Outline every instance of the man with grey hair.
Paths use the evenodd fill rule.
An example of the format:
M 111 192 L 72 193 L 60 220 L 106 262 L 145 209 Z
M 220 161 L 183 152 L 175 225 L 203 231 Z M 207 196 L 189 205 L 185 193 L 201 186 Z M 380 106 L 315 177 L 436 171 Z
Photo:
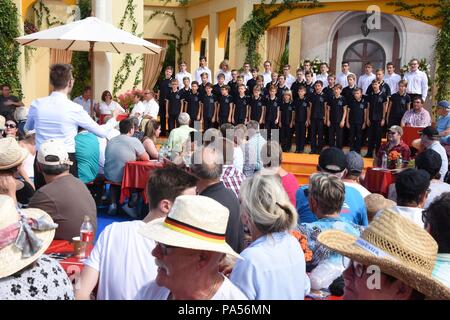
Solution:
M 64 145 L 61 140 L 49 140 L 42 143 L 37 154 L 37 160 L 45 178 L 46 184 L 35 192 L 29 203 L 29 208 L 37 208 L 46 211 L 59 226 L 56 230 L 55 239 L 62 240 L 70 240 L 74 237 L 79 235 L 80 227 L 84 220 L 85 215 L 89 216 L 96 230 L 96 204 L 89 191 L 83 182 L 69 173 L 69 168 L 72 163 Z
M 341 180 L 345 183 L 349 184 L 359 192 L 363 198 L 372 193 L 365 188 L 365 187 L 361 185 L 360 181 L 360 177 L 363 171 L 364 167 L 364 161 L 361 155 L 355 151 L 350 151 L 347 155 L 347 169 L 346 176 Z
M 446 175 L 448 170 L 448 157 L 445 149 L 439 141 L 441 138 L 437 129 L 430 126 L 425 128 L 421 131 L 421 135 L 420 142 L 424 149 L 431 149 L 437 152 L 441 156 L 442 162 L 441 168 L 439 172 L 441 176 L 439 180 L 444 181 Z
M 336 278 L 340 277 L 345 268 L 342 262 L 342 256 L 335 252 L 331 252 L 317 241 L 319 234 L 326 230 L 335 229 L 342 230 L 358 238 L 362 230 L 362 227 L 344 218 L 341 213 L 341 209 L 344 203 L 346 188 L 343 182 L 335 175 L 323 172 L 311 175 L 309 185 L 309 205 L 312 211 L 317 216 L 318 220 L 312 223 L 302 223 L 299 228 L 300 232 L 305 235 L 308 240 L 308 247 L 313 251 L 313 259 L 307 263 L 307 272 L 310 272 L 311 290 L 327 290 L 332 283 Z
M 238 199 L 232 191 L 226 188 L 224 184 L 221 180 L 223 169 L 223 156 L 221 150 L 213 145 L 209 145 L 211 146 L 199 148 L 192 156 L 190 169 L 192 174 L 198 179 L 197 184 L 197 193 L 215 200 L 227 208 L 230 212 L 229 220 L 226 231 L 226 241 L 235 251 L 239 253 L 243 250 L 244 244 L 244 229 L 240 217 L 240 207 Z
M 189 127 L 190 117 L 188 113 L 183 112 L 179 115 L 178 119 L 179 127 L 171 131 L 168 140 L 167 145 L 171 148 L 172 152 L 178 153 L 178 154 L 182 152 L 183 145 L 190 136 L 190 132 L 197 132 L 197 130 L 193 128 Z
M 246 177 L 250 177 L 263 168 L 262 160 L 260 156 L 263 145 L 267 142 L 260 133 L 259 123 L 254 120 L 250 120 L 247 125 L 247 131 L 249 139 L 248 143 L 243 146 L 244 150 L 244 163 L 243 172 Z
M 344 183 L 345 187 L 345 200 L 342 206 L 340 214 L 343 219 L 362 226 L 368 226 L 368 220 L 364 200 L 359 191 L 347 183 Z M 347 170 L 347 160 L 346 156 L 342 150 L 334 147 L 323 149 L 319 157 L 319 162 L 317 167 L 318 171 L 331 174 L 341 179 L 345 177 Z M 312 211 L 309 200 L 309 189 L 308 185 L 304 185 L 297 190 L 296 199 L 297 199 L 296 206 L 299 217 L 299 222 L 304 223 L 311 223 L 317 221 L 317 218 Z

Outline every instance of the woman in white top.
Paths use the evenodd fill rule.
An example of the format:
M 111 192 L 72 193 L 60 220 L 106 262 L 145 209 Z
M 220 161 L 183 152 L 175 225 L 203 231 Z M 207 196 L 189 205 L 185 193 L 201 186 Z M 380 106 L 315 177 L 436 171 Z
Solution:
M 105 90 L 102 94 L 101 99 L 102 101 L 99 106 L 99 113 L 102 115 L 111 115 L 113 111 L 117 108 L 123 113 L 126 111 L 120 106 L 120 104 L 113 100 L 112 99 L 112 95 L 109 90 Z
M 142 95 L 138 92 L 136 92 L 134 98 L 134 105 L 130 115 L 136 117 L 141 118 L 143 115 L 145 111 L 145 107 L 143 103 L 142 102 Z
M 154 119 L 149 119 L 145 125 L 143 145 L 146 151 L 149 155 L 150 159 L 158 159 L 158 151 L 156 147 L 156 140 L 159 136 L 161 131 L 161 127 L 159 122 Z
M 217 78 L 219 74 L 224 74 L 225 78 L 224 84 L 228 84 L 228 82 L 232 80 L 231 72 L 229 68 L 229 64 L 228 60 L 224 60 L 220 63 L 219 68 L 219 70 L 216 75 L 215 79 L 215 83 L 218 83 Z

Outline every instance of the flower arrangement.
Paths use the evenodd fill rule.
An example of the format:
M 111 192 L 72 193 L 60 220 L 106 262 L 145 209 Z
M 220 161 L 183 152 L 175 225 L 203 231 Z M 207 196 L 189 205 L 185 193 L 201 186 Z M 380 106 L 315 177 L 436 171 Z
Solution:
M 312 69 L 315 74 L 320 74 L 320 64 L 322 63 L 326 63 L 326 61 L 321 60 L 321 59 L 317 57 L 313 59 L 302 59 L 300 62 L 300 68 L 304 69 L 304 61 L 307 60 L 311 61 L 311 65 Z
M 393 150 L 395 151 L 391 151 L 388 156 L 388 168 L 390 169 L 401 168 L 402 166 L 402 158 L 401 153 L 398 153 L 400 152 Z
M 131 112 L 131 111 L 134 106 L 134 98 L 136 94 L 138 94 L 143 95 L 143 91 L 138 89 L 132 89 L 134 90 L 129 90 L 125 93 L 121 94 L 117 97 L 118 102 L 123 108 L 129 112 Z

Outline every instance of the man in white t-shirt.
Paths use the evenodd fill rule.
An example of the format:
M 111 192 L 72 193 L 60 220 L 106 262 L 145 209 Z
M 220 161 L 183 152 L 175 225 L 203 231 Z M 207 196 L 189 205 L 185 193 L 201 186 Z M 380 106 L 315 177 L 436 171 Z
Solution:
M 386 64 L 387 72 L 385 76 L 384 75 L 384 80 L 388 85 L 390 87 L 391 93 L 392 95 L 398 92 L 398 83 L 402 80 L 400 75 L 396 74 L 395 72 L 395 68 L 394 63 L 390 62 Z
M 141 288 L 157 276 L 157 267 L 151 254 L 156 244 L 153 240 L 145 238 L 138 234 L 138 230 L 151 221 L 165 217 L 170 210 L 176 197 L 182 194 L 188 194 L 195 195 L 196 179 L 184 171 L 172 166 L 155 170 L 151 173 L 148 184 L 148 195 L 150 211 L 143 221 L 138 220 L 111 224 L 103 230 L 89 258 L 86 262 L 79 282 L 75 289 L 77 299 L 89 299 L 92 291 L 98 285 L 96 300 L 133 300 Z
M 220 272 L 220 266 L 226 256 L 242 259 L 225 241 L 225 233 L 230 210 L 211 198 L 203 196 L 195 196 L 185 195 L 177 197 L 171 210 L 166 218 L 153 221 L 140 229 L 138 233 L 158 243 L 152 252 L 158 267 L 156 279 L 140 290 L 136 296 L 136 300 L 247 300 L 246 296 Z
M 272 81 L 272 66 L 271 61 L 268 60 L 264 62 L 264 70 L 265 70 L 263 74 L 262 74 L 264 78 L 264 87 L 269 83 Z
M 178 79 L 179 89 L 182 89 L 183 79 L 186 77 L 190 78 L 189 79 L 189 88 L 192 81 L 193 81 L 192 76 L 188 71 L 187 73 L 187 65 L 185 61 L 182 61 L 179 66 L 180 70 L 175 76 L 175 79 Z
M 369 62 L 365 64 L 365 74 L 364 74 L 359 77 L 357 86 L 363 89 L 363 93 L 366 93 L 368 88 L 372 83 L 373 79 L 374 81 L 376 77 L 375 74 L 371 71 L 373 71 L 373 65 Z
M 353 74 L 349 69 L 349 62 L 345 61 L 343 61 L 341 70 L 342 72 L 338 74 L 336 79 L 336 83 L 341 85 L 344 88 L 348 86 L 348 78 L 347 80 L 348 75 Z M 356 77 L 355 80 L 356 82 Z
M 208 79 L 210 82 L 212 78 L 212 74 L 211 71 L 207 66 L 207 61 L 206 56 L 201 56 L 199 59 L 199 67 L 195 72 L 195 82 L 196 80 L 199 84 L 202 83 L 202 79 L 201 76 L 203 73 L 207 73 L 208 75 Z
M 144 110 L 143 115 L 148 115 L 155 119 L 157 119 L 157 118 L 159 111 L 159 106 L 155 99 L 154 100 L 154 95 L 155 95 L 153 91 L 147 88 L 144 92 L 144 98 L 142 102 L 144 106 Z

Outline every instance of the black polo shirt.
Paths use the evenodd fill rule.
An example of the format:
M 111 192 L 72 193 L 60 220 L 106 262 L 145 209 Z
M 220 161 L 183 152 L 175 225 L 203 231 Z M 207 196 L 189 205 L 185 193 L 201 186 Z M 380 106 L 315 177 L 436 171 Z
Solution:
M 159 89 L 159 102 L 161 103 L 165 103 L 165 99 L 166 101 L 168 95 L 172 90 L 171 86 L 171 82 L 173 78 L 169 78 L 171 79 L 164 79 L 160 81 L 158 85 Z
M 346 100 L 348 103 L 354 98 L 353 91 L 356 87 L 355 85 L 353 88 L 351 88 L 348 86 L 344 88 L 343 89 L 341 95 L 343 95 Z
M 305 81 L 306 93 L 306 96 L 310 96 L 314 94 L 315 90 L 314 88 L 314 84 L 313 82 L 309 84 L 308 83 L 307 85 Z
M 368 106 L 367 99 L 367 97 L 362 97 L 360 101 L 357 101 L 357 100 L 353 98 L 349 101 L 348 105 L 349 109 L 349 123 L 352 124 L 362 125 L 365 121 L 364 118 L 364 114 L 365 110 Z
M 233 103 L 233 100 L 231 96 L 229 95 L 227 96 L 221 96 L 219 99 L 219 108 L 220 106 L 219 113 L 219 117 L 224 118 L 228 118 L 231 106 L 229 105 Z
M 252 78 L 253 79 L 249 79 L 246 84 L 247 87 L 249 92 L 249 95 L 253 95 L 253 89 L 256 85 L 257 83 L 256 79 Z
M 391 90 L 389 86 L 386 82 L 383 81 L 380 85 L 380 91 L 385 94 L 385 95 L 388 99 L 391 95 Z M 367 88 L 366 95 L 369 96 L 373 94 L 374 94 L 372 85 L 371 85 Z
M 198 91 L 200 94 L 200 98 L 202 99 L 206 94 L 206 86 L 202 84 L 200 84 L 199 87 Z
M 325 106 L 326 98 L 325 94 L 322 92 L 319 94 L 315 93 L 310 96 L 311 110 L 311 119 L 318 120 L 323 120 L 325 116 Z
M 187 101 L 188 98 L 192 91 L 191 89 L 187 89 L 187 90 L 184 88 L 179 90 L 181 97 L 183 100 Z
M 216 98 L 212 92 L 210 96 L 209 96 L 205 94 L 202 99 L 203 105 L 203 117 L 209 119 L 210 119 L 214 116 Z
M 345 99 L 342 95 L 337 98 L 334 96 L 329 99 L 328 104 L 330 108 L 330 122 L 334 124 L 336 124 L 341 123 L 344 112 L 344 107 L 348 106 Z
M 168 111 L 169 115 L 179 115 L 181 112 L 181 105 L 182 97 L 180 91 L 175 92 L 171 91 L 168 95 L 166 100 L 170 101 L 169 102 Z
M 305 123 L 307 119 L 307 111 L 309 104 L 308 98 L 306 97 L 302 98 L 298 98 L 294 103 L 295 112 L 296 120 L 297 123 Z
M 334 96 L 334 91 L 332 87 L 331 87 L 328 86 L 323 89 L 323 93 L 325 94 L 327 101 L 328 104 Z
M 234 97 L 238 95 L 237 84 L 237 82 L 229 81 L 227 85 L 230 87 L 230 95 Z
M 284 91 L 285 92 L 290 90 L 287 86 L 279 87 L 278 85 L 277 90 L 276 96 L 278 97 L 278 99 L 282 100 L 283 98 Z
M 235 120 L 244 120 L 246 116 L 247 111 L 247 107 L 249 103 L 249 97 L 245 95 L 243 97 L 237 96 L 234 98 L 235 108 L 235 117 L 234 115 Z
M 275 85 L 273 86 L 277 87 L 277 91 L 278 89 L 278 82 L 274 84 L 272 81 L 268 83 L 267 83 L 265 87 L 265 88 L 268 94 L 269 92 L 270 86 Z
M 190 116 L 191 119 L 195 121 L 197 117 L 199 110 L 201 98 L 199 92 L 198 92 L 194 94 L 191 90 L 191 93 L 186 97 L 187 107 L 187 112 Z
M 214 95 L 215 95 L 217 100 L 219 99 L 222 94 L 221 93 L 221 87 L 225 85 L 219 86 L 219 84 L 215 84 L 213 87 L 213 91 L 212 91 Z
M 407 109 L 408 104 L 411 103 L 411 99 L 409 95 L 405 93 L 402 97 L 399 93 L 396 93 L 391 96 L 390 102 L 391 100 L 392 104 L 390 112 L 390 117 L 397 118 L 402 118 Z
M 266 114 L 265 119 L 266 123 L 269 122 L 275 121 L 277 117 L 277 113 L 280 107 L 280 99 L 277 97 L 274 98 L 276 99 L 271 99 L 270 96 L 267 100 L 266 98 L 266 105 L 265 103 L 266 109 Z
M 384 103 L 387 102 L 387 98 L 385 94 L 381 92 L 377 94 L 374 93 L 369 96 L 368 97 L 368 102 L 370 106 L 370 112 L 369 117 L 370 121 L 380 121 L 383 119 Z
M 280 120 L 283 127 L 289 127 L 292 120 L 292 113 L 294 109 L 294 103 L 292 102 L 282 102 L 280 107 L 281 113 L 281 118 Z
M 306 86 L 304 81 L 300 82 L 297 79 L 291 86 L 292 96 L 294 101 L 298 99 L 299 98 L 298 91 L 301 85 L 302 86 Z
M 255 99 L 255 97 L 252 97 L 249 104 L 251 109 L 250 112 L 250 116 L 251 120 L 255 120 L 259 122 L 260 119 L 262 114 L 263 108 L 263 107 L 265 104 L 264 98 L 260 96 L 258 99 Z
M 238 253 L 240 253 L 244 248 L 244 229 L 240 217 L 240 208 L 239 201 L 235 194 L 224 186 L 223 182 L 219 182 L 215 184 L 208 187 L 199 194 L 205 196 L 211 198 L 215 200 L 224 206 L 229 210 L 229 217 L 227 226 L 226 231 L 226 243 L 231 246 L 232 249 Z

